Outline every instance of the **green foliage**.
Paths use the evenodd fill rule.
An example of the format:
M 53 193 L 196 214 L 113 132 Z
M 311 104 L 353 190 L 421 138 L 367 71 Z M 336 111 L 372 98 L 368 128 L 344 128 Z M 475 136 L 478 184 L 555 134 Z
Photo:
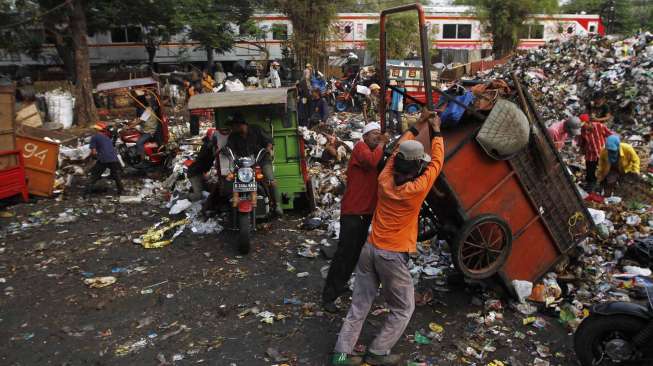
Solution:
M 517 47 L 519 39 L 519 32 L 523 24 L 527 19 L 530 14 L 545 13 L 551 13 L 558 8 L 558 0 L 504 0 L 500 1 L 492 0 L 458 0 L 454 3 L 464 5 L 470 5 L 474 6 L 474 11 L 486 28 L 492 34 L 493 42 L 493 50 L 496 58 L 500 58 L 509 53 Z
M 635 32 L 640 29 L 651 31 L 653 28 L 653 1 L 647 0 L 614 0 L 614 17 L 610 5 L 610 0 L 572 0 L 562 6 L 562 11 L 568 13 L 579 13 L 584 11 L 589 14 L 599 14 L 607 30 L 613 33 L 627 35 Z M 613 20 L 612 24 L 609 22 Z
M 388 59 L 402 59 L 413 58 L 419 55 L 420 46 L 418 19 L 416 12 L 408 12 L 389 16 L 386 23 L 386 53 Z M 368 36 L 367 49 L 374 60 L 378 62 L 379 48 L 379 24 L 377 23 L 368 28 Z
M 293 26 L 293 32 L 290 41 L 290 45 L 296 61 L 301 65 L 307 62 L 315 63 L 318 68 L 326 63 L 327 55 L 327 39 L 331 30 L 331 25 L 337 12 L 341 7 L 350 3 L 350 0 L 273 0 L 268 2 L 268 7 L 286 14 L 290 19 Z
M 115 15 L 110 25 L 117 27 L 125 25 L 138 26 L 142 28 L 144 42 L 147 48 L 155 51 L 161 43 L 170 40 L 173 35 L 179 32 L 182 28 L 176 18 L 178 1 L 172 0 L 157 0 L 155 3 L 150 0 L 124 0 L 122 1 L 114 1 L 110 11 Z
M 177 24 L 187 27 L 189 37 L 193 40 L 199 42 L 202 48 L 208 49 L 212 49 L 219 53 L 230 51 L 234 44 L 237 30 L 232 26 L 232 22 L 238 25 L 246 23 L 253 12 L 252 4 L 246 0 L 178 0 Z M 248 27 L 251 29 L 251 23 Z
M 380 12 L 381 10 L 397 6 L 409 4 L 419 3 L 427 5 L 429 4 L 429 0 L 352 0 L 349 4 L 345 4 L 339 8 L 341 12 Z

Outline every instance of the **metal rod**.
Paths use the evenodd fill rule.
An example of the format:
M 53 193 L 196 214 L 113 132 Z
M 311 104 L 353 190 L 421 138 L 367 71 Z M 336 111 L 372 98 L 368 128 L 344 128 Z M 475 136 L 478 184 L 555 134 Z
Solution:
M 410 4 L 382 10 L 380 14 L 380 48 L 379 52 L 381 91 L 382 100 L 379 107 L 381 130 L 383 134 L 386 129 L 386 105 L 385 101 L 387 88 L 387 74 L 386 70 L 387 66 L 386 53 L 386 20 L 388 15 L 412 10 L 416 10 L 419 18 L 419 26 L 422 61 L 422 66 L 425 84 L 425 88 L 428 108 L 433 111 L 432 90 L 430 74 L 430 61 L 425 18 L 423 7 L 419 4 Z

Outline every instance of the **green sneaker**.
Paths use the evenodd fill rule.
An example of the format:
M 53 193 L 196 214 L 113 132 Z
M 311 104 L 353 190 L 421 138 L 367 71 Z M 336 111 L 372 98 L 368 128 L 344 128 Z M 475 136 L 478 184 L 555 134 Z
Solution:
M 334 353 L 332 359 L 331 364 L 334 365 L 357 366 L 362 364 L 362 357 L 349 355 L 345 353 Z
M 376 355 L 372 353 L 368 353 L 365 358 L 365 362 L 373 366 L 394 366 L 399 364 L 401 360 L 401 356 L 393 354 L 383 355 Z

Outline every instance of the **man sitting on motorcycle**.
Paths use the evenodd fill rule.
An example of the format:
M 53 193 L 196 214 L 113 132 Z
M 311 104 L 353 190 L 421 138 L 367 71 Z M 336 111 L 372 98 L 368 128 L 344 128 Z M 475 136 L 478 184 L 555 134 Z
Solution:
M 274 176 L 272 161 L 273 155 L 273 141 L 271 137 L 259 127 L 254 125 L 250 126 L 241 114 L 237 113 L 233 116 L 232 125 L 232 131 L 227 140 L 227 145 L 235 155 L 240 157 L 247 156 L 255 156 L 262 149 L 266 149 L 267 152 L 260 162 L 260 166 L 263 174 L 266 179 L 270 184 L 270 189 L 275 201 L 275 210 L 278 215 L 283 215 L 281 193 L 277 186 Z
M 136 143 L 136 147 L 141 159 L 142 164 L 145 160 L 145 149 L 144 147 L 145 143 L 153 139 L 157 130 L 159 121 L 158 117 L 152 107 L 152 103 L 150 99 L 147 99 L 146 107 L 141 115 L 130 123 L 129 124 L 129 128 L 141 124 L 143 133 Z

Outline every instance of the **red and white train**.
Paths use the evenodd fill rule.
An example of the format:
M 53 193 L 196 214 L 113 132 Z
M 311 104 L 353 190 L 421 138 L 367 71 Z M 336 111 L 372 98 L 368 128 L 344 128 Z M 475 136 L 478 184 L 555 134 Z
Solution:
M 434 48 L 446 50 L 443 55 L 452 55 L 446 62 L 467 62 L 476 60 L 488 55 L 491 48 L 491 37 L 484 32 L 480 21 L 470 13 L 467 7 L 451 6 L 427 8 L 427 20 L 430 38 Z M 520 48 L 537 47 L 550 40 L 597 33 L 604 34 L 604 28 L 599 15 L 571 14 L 557 14 L 553 15 L 533 15 L 522 29 Z M 265 48 L 270 59 L 282 59 L 282 50 L 293 30 L 289 18 L 281 14 L 258 14 L 253 17 L 265 35 L 263 39 L 241 39 L 231 52 L 214 55 L 215 61 L 262 60 L 266 58 Z M 123 63 L 127 64 L 142 63 L 148 59 L 139 27 L 127 27 L 115 28 L 110 32 L 94 34 L 88 37 L 92 64 L 106 64 Z M 357 51 L 363 54 L 368 36 L 369 26 L 378 22 L 378 13 L 339 13 L 334 24 L 335 31 L 331 43 L 331 51 Z M 172 64 L 184 62 L 199 62 L 207 60 L 205 51 L 197 49 L 198 44 L 179 33 L 171 41 L 161 45 L 156 55 L 155 62 Z M 25 55 L 0 53 L 0 66 L 23 65 L 39 65 L 58 64 L 53 45 L 46 45 L 47 51 L 41 59 L 35 60 Z

